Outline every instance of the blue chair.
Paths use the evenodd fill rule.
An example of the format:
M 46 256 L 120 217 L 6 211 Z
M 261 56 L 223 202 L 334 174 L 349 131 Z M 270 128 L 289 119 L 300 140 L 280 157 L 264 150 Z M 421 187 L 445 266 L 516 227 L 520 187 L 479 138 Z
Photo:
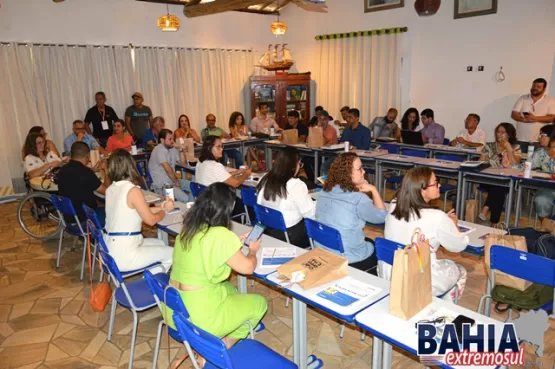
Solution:
M 262 367 L 276 369 L 296 369 L 298 366 L 287 359 L 269 348 L 263 344 L 251 338 L 243 339 L 228 350 L 221 339 L 199 328 L 187 320 L 187 318 L 178 312 L 174 312 L 173 316 L 177 329 L 191 358 L 194 357 L 193 350 L 206 360 L 206 364 L 203 369 L 257 369 Z M 194 367 L 199 369 L 195 360 L 192 360 Z
M 428 157 L 428 153 L 427 151 L 412 149 L 403 149 L 402 151 L 402 155 L 404 155 L 414 157 L 426 158 Z
M 380 149 L 384 149 L 388 151 L 388 153 L 393 154 L 398 154 L 400 151 L 400 146 L 398 145 L 388 144 L 384 143 L 380 143 L 379 147 Z
M 191 182 L 190 187 L 192 193 L 194 198 L 196 199 L 206 188 L 206 186 L 200 184 L 195 182 Z
M 405 245 L 379 237 L 375 239 L 375 245 L 376 255 L 378 262 L 378 274 L 382 279 L 390 280 L 390 275 L 386 275 L 383 269 L 383 264 L 379 264 L 381 262 L 392 266 L 393 264 L 395 251 L 405 248 Z M 459 305 L 458 304 L 458 285 L 456 284 L 451 288 L 449 288 L 447 292 L 437 297 L 441 298 L 447 294 L 455 286 L 455 304 Z
M 255 224 L 257 220 L 255 219 L 250 219 L 249 210 L 248 212 L 248 207 L 254 208 L 257 202 L 256 189 L 252 187 L 243 187 L 240 191 L 241 196 L 243 204 L 244 204 L 246 217 L 247 217 L 248 225 L 252 225 L 251 226 Z
M 105 232 L 104 228 L 101 224 L 98 218 L 96 211 L 84 204 L 82 204 L 82 208 L 87 219 L 92 222 L 97 229 L 101 229 L 104 233 Z M 92 268 L 90 272 L 94 276 L 95 265 L 97 256 L 97 252 L 96 247 L 103 247 L 95 242 L 94 243 L 94 248 L 92 258 Z M 102 272 L 101 270 L 100 280 L 102 280 Z M 104 252 L 109 252 L 106 248 Z
M 387 183 L 391 183 L 395 185 L 395 187 L 398 187 L 402 180 L 403 176 L 399 175 L 394 175 L 396 176 L 386 177 L 384 179 L 383 186 L 384 192 L 382 193 L 382 197 L 386 196 L 385 195 L 385 190 Z M 403 149 L 402 152 L 403 155 L 414 157 L 419 157 L 426 158 L 428 157 L 428 153 L 427 151 L 408 149 Z M 393 146 L 398 148 L 398 146 L 391 145 Z
M 443 143 L 443 145 L 448 145 L 450 144 L 450 140 L 448 138 L 444 138 Z
M 457 186 L 447 183 L 442 183 L 440 189 L 440 194 L 444 194 L 444 212 L 446 211 L 447 199 L 448 195 L 453 192 L 457 192 Z M 436 155 L 435 158 L 439 160 L 443 160 L 452 161 L 462 162 L 465 160 L 465 156 L 457 155 Z
M 443 160 L 452 161 L 462 162 L 465 161 L 466 157 L 467 156 L 459 155 L 450 155 L 444 154 L 446 155 L 440 154 L 442 155 L 435 155 L 435 158 L 439 160 Z
M 62 244 L 64 232 L 66 232 L 77 237 L 74 242 L 72 249 L 80 237 L 83 239 L 83 250 L 81 266 L 80 280 L 83 280 L 84 274 L 84 268 L 87 250 L 86 243 L 86 234 L 84 230 L 87 227 L 78 218 L 76 211 L 71 200 L 65 197 L 52 194 L 51 199 L 53 205 L 57 211 L 62 223 L 62 229 L 60 233 L 56 266 L 57 269 L 59 266 L 61 256 Z M 75 224 L 67 224 L 65 216 L 75 219 Z
M 275 229 L 284 233 L 285 237 L 287 243 L 290 243 L 284 219 L 282 214 L 280 211 L 266 207 L 261 205 L 255 204 L 254 208 L 257 219 L 261 223 L 267 227 Z
M 483 314 L 489 317 L 492 298 L 491 297 L 492 290 L 495 285 L 495 270 L 505 273 L 509 275 L 529 281 L 533 283 L 555 287 L 555 260 L 529 253 L 502 246 L 492 246 L 490 249 L 490 276 L 488 280 L 486 294 L 481 297 L 477 312 L 481 312 L 484 301 L 487 301 Z M 553 301 L 552 301 L 540 308 L 544 310 L 549 310 L 553 308 Z M 509 310 L 509 318 L 512 318 L 512 310 Z M 550 315 L 555 318 L 555 313 Z M 554 292 L 554 301 L 555 299 L 555 290 Z
M 133 314 L 133 327 L 128 368 L 132 369 L 135 344 L 136 340 L 138 323 L 138 316 L 137 312 L 145 311 L 153 307 L 157 304 L 155 299 L 150 291 L 146 279 L 141 279 L 135 280 L 129 283 L 125 283 L 124 278 L 141 273 L 146 270 L 158 265 L 161 263 L 156 263 L 140 269 L 121 273 L 116 263 L 107 250 L 101 231 L 89 222 L 88 227 L 91 235 L 97 243 L 103 246 L 98 248 L 98 253 L 102 263 L 102 267 L 105 273 L 109 274 L 116 288 L 112 292 L 112 301 L 107 340 L 110 341 L 112 336 L 116 310 L 118 304 L 130 310 Z M 169 275 L 166 273 L 158 273 L 153 277 L 165 284 L 169 284 Z

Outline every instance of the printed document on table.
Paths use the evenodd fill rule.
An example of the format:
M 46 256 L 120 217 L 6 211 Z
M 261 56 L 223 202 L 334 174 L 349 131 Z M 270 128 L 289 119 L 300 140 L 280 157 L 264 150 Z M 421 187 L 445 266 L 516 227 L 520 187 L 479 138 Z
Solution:
M 380 292 L 380 289 L 361 282 L 351 277 L 346 277 L 337 283 L 318 293 L 317 296 L 341 306 L 348 306 L 360 300 L 362 300 L 375 295 Z
M 292 260 L 296 257 L 296 249 L 293 247 L 285 247 L 273 248 L 269 247 L 262 249 L 261 267 L 264 268 L 264 267 L 269 268 L 279 266 L 284 264 Z

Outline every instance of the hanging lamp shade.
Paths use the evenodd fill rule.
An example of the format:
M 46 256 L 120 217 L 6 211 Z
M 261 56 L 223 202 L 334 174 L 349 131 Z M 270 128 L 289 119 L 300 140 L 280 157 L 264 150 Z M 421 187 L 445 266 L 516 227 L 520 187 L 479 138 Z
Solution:
M 436 14 L 441 4 L 441 0 L 416 0 L 415 3 L 415 9 L 418 15 L 421 16 L 430 16 Z
M 270 28 L 272 33 L 277 36 L 285 34 L 285 33 L 287 30 L 287 24 L 284 23 L 279 21 L 277 21 L 272 23 L 271 22 Z
M 178 17 L 174 15 L 170 15 L 169 13 L 167 14 L 159 17 L 157 22 L 158 26 L 162 31 L 167 32 L 174 32 L 179 30 L 180 26 L 180 21 Z

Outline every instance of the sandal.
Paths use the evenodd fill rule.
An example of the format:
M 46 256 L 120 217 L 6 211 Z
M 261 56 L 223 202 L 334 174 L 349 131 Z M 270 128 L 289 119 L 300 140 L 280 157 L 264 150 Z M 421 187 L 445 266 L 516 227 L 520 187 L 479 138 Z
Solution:
M 197 353 L 195 351 L 194 355 L 194 359 L 195 359 L 197 364 L 199 368 L 203 368 L 206 364 L 206 360 Z M 190 369 L 194 369 L 196 368 L 192 365 L 188 368 Z

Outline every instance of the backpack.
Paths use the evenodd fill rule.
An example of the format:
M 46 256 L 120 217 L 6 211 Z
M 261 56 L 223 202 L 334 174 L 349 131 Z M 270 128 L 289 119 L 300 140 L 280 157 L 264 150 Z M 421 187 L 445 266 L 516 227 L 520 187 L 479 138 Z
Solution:
M 533 283 L 526 290 L 522 291 L 513 288 L 500 285 L 495 286 L 492 292 L 492 299 L 496 301 L 495 308 L 496 311 L 501 313 L 513 308 L 519 310 L 533 310 L 538 309 L 553 300 L 553 294 L 554 290 L 552 286 L 547 286 Z M 503 303 L 506 307 L 502 307 Z
M 555 237 L 548 232 L 539 232 L 532 228 L 528 227 L 529 228 L 516 228 L 509 230 L 509 234 L 514 235 L 518 235 L 523 236 L 526 240 L 528 252 L 534 254 L 554 260 L 555 260 Z

